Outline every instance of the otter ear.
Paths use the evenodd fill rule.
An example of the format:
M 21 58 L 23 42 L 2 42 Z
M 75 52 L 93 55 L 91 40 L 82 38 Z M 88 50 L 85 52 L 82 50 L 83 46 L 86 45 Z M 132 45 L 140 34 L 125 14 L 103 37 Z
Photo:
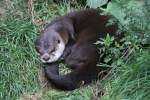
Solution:
M 64 32 L 65 30 L 68 34 L 70 39 L 75 40 L 76 40 L 75 32 L 74 28 L 74 24 L 73 19 L 69 18 L 68 16 L 64 16 L 62 20 L 61 18 L 63 25 L 64 30 L 65 28 Z
M 64 34 L 59 34 L 62 35 L 63 38 L 65 36 L 66 37 L 66 34 L 67 34 L 67 36 L 69 36 L 69 39 L 71 39 L 71 40 L 76 40 L 76 35 L 75 35 L 74 27 L 72 23 L 69 23 L 69 21 L 67 22 L 67 21 L 65 22 L 65 26 L 62 27 L 62 28 L 57 29 L 57 32 L 64 33 Z M 65 33 L 67 33 L 65 34 Z M 63 36 L 63 35 L 65 35 Z
M 68 31 L 69 37 L 71 37 L 72 40 L 76 40 L 75 32 L 74 29 L 73 25 L 69 25 L 68 27 Z

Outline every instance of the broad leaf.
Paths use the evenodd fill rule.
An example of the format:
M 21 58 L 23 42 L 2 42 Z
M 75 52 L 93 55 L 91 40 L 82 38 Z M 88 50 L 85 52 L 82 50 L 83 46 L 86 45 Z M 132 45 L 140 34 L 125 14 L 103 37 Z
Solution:
M 109 1 L 107 0 L 87 0 L 87 5 L 91 7 L 91 8 L 95 8 L 100 7 L 104 5 Z

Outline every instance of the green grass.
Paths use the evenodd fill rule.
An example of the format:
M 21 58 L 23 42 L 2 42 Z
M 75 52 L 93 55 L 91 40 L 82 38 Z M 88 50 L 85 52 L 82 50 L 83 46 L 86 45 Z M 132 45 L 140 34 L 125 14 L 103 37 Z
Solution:
M 41 70 L 41 65 L 36 53 L 34 46 L 34 42 L 37 36 L 42 29 L 43 24 L 44 24 L 50 20 L 54 17 L 60 15 L 62 15 L 67 12 L 67 8 L 69 11 L 69 3 L 65 3 L 58 6 L 54 4 L 51 4 L 47 5 L 47 2 L 35 2 L 34 7 L 35 5 L 35 9 L 36 15 L 32 16 L 31 16 L 30 12 L 31 13 L 28 9 L 28 4 L 26 1 L 22 0 L 11 0 L 13 1 L 9 2 L 9 6 L 7 9 L 7 13 L 6 11 L 5 16 L 0 19 L 0 99 L 3 100 L 13 100 L 19 98 L 24 94 L 29 95 L 29 96 L 33 94 L 39 93 L 39 91 L 42 91 L 42 87 L 40 83 L 39 76 L 39 70 Z M 40 23 L 35 23 L 33 22 L 33 18 L 34 18 L 36 22 L 37 20 L 41 20 L 44 22 Z M 43 96 L 46 97 L 48 96 Z
M 0 90 L 3 92 L 0 92 L 0 96 L 1 100 L 7 100 L 14 99 L 20 95 L 20 93 L 22 93 L 28 91 L 35 91 L 39 88 L 38 81 L 37 77 L 39 68 L 39 64 L 34 48 L 34 41 L 36 36 L 36 32 L 34 27 L 31 22 L 31 21 L 22 20 L 18 18 L 14 18 L 13 19 L 14 15 L 10 15 L 12 16 L 5 18 L 1 20 L 0 27 L 0 56 L 0 75 L 1 73 L 0 80 Z M 6 16 L 9 16 L 9 12 L 8 15 Z
M 134 57 L 132 57 L 132 61 L 130 61 L 130 64 L 124 64 L 120 66 L 120 67 L 115 70 L 116 72 L 113 73 L 113 77 L 112 77 L 108 80 L 106 80 L 105 85 L 105 89 L 107 90 L 108 94 L 104 95 L 103 98 L 105 100 L 149 100 L 150 98 L 150 63 L 150 52 L 149 50 L 145 50 L 147 51 L 144 51 L 136 53 Z
M 32 96 L 38 97 L 43 100 L 91 100 L 96 97 L 100 98 L 100 91 L 105 91 L 105 95 L 101 99 L 108 100 L 149 100 L 150 98 L 149 93 L 150 95 L 150 62 L 149 64 L 150 58 L 150 54 L 149 49 L 142 50 L 138 50 L 132 53 L 132 56 L 128 58 L 131 59 L 128 63 L 122 63 L 122 65 L 116 68 L 108 79 L 103 81 L 93 82 L 93 84 L 68 92 L 64 91 L 60 91 L 55 89 L 49 89 L 43 88 L 43 84 L 41 84 L 41 80 L 39 78 L 39 70 L 41 70 L 41 64 L 37 56 L 34 46 L 34 42 L 37 36 L 45 25 L 45 24 L 51 20 L 56 16 L 62 15 L 69 11 L 73 7 L 69 5 L 73 2 L 64 2 L 59 5 L 43 0 L 38 0 L 32 4 L 34 4 L 34 13 L 32 16 L 33 11 L 29 10 L 29 5 L 26 0 L 11 0 L 4 16 L 0 18 L 0 100 L 14 100 L 18 99 L 23 96 L 30 98 Z M 76 9 L 80 9 L 82 7 L 76 3 L 74 5 Z

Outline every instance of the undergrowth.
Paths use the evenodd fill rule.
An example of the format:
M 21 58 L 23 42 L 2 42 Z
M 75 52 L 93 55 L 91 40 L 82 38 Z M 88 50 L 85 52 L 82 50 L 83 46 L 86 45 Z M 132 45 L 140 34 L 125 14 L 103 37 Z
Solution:
M 149 100 L 150 98 L 150 48 L 148 47 L 145 48 L 142 46 L 149 42 L 149 15 L 149 0 L 145 1 L 145 0 L 139 2 L 139 0 L 113 0 L 109 3 L 107 9 L 102 9 L 114 15 L 120 24 L 120 31 L 124 31 L 127 35 L 123 39 L 124 43 L 120 45 L 116 43 L 114 48 L 110 46 L 114 38 L 108 36 L 96 44 L 102 43 L 104 47 L 100 49 L 102 54 L 107 54 L 104 63 L 99 63 L 98 66 L 100 66 L 112 68 L 108 75 L 101 80 L 94 82 L 90 85 L 69 92 L 52 89 L 47 89 L 47 91 L 43 91 L 44 84 L 41 84 L 39 77 L 39 70 L 41 70 L 41 65 L 35 50 L 34 47 L 34 42 L 37 36 L 43 28 L 48 23 L 55 17 L 66 13 L 73 9 L 77 9 L 84 8 L 85 3 L 86 0 L 78 0 L 78 2 L 71 0 L 58 3 L 57 4 L 52 2 L 53 0 L 27 0 L 6 0 L 0 1 L 4 3 L 3 7 L 6 11 L 0 19 L 0 99 L 3 100 L 28 99 L 32 99 L 39 98 L 43 100 L 95 100 L 99 99 L 108 100 Z M 97 1 L 98 0 L 88 0 L 87 7 L 89 3 Z M 112 65 L 107 65 L 108 61 L 113 61 Z M 91 8 L 93 6 L 90 4 Z M 102 96 L 103 92 L 105 94 Z M 134 2 L 138 1 L 138 3 Z

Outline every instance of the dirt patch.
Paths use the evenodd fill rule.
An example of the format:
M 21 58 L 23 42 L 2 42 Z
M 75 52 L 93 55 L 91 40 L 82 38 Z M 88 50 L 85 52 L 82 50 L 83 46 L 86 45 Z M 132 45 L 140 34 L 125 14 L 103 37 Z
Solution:
M 6 10 L 4 8 L 0 8 L 0 16 L 4 16 L 6 12 Z
M 42 96 L 42 93 L 29 94 L 24 93 L 20 98 L 20 100 L 41 100 Z
M 11 2 L 10 0 L 3 0 L 1 1 L 0 2 L 0 17 L 5 16 L 6 15 L 6 11 L 9 6 Z

